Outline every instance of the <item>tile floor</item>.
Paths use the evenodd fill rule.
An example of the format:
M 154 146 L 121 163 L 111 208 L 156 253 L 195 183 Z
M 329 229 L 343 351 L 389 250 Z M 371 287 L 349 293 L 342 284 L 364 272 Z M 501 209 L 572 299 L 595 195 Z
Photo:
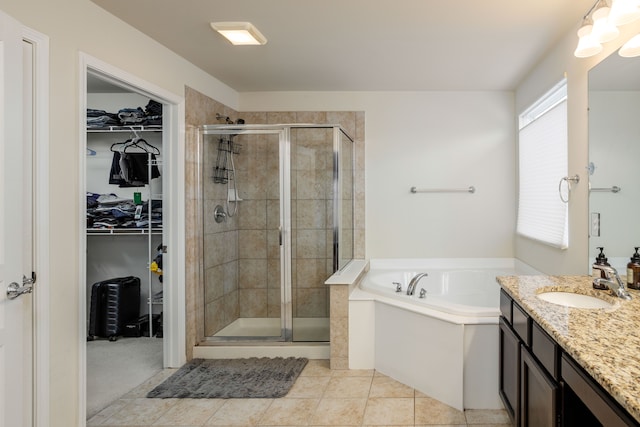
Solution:
M 172 374 L 175 370 L 164 370 L 88 420 L 87 426 L 161 426 L 165 427 L 180 426 L 196 427 L 209 426 L 442 426 L 505 427 L 510 425 L 506 412 L 501 410 L 469 410 L 462 412 L 448 406 L 390 378 L 372 370 L 330 370 L 328 360 L 310 360 L 286 397 L 275 399 L 148 399 L 144 397 L 148 391 Z

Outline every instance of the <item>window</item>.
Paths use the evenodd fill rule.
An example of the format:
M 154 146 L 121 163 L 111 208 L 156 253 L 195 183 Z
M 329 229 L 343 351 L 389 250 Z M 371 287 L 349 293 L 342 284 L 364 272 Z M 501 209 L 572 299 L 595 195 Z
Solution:
M 519 116 L 519 196 L 517 226 L 517 234 L 563 249 L 568 248 L 568 205 L 562 201 L 559 195 L 560 180 L 568 175 L 567 99 L 566 78 L 559 83 Z

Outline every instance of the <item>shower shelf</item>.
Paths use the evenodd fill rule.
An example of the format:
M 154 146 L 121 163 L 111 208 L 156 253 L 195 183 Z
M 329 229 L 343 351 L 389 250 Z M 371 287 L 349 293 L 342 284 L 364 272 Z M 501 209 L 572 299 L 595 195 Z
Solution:
M 233 180 L 232 176 L 236 174 L 233 168 L 233 160 L 232 156 L 235 154 L 239 154 L 242 145 L 234 142 L 230 137 L 226 138 L 219 138 L 218 143 L 216 165 L 214 169 L 214 174 L 213 179 L 214 183 L 226 184 L 229 180 Z M 230 162 L 232 167 L 228 168 Z

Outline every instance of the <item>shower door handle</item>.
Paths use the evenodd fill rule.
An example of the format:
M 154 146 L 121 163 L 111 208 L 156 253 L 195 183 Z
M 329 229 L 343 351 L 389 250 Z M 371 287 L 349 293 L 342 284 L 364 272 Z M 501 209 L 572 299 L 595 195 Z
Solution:
M 279 227 L 278 232 L 279 230 L 279 246 L 282 246 L 283 245 L 282 228 L 283 227 Z

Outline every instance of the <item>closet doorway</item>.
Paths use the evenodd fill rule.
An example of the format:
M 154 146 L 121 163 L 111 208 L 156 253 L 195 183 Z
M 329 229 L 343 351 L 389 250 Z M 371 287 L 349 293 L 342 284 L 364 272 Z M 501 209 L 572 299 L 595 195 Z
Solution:
M 184 287 L 177 278 L 184 270 L 184 238 L 178 230 L 184 229 L 184 218 L 173 206 L 183 206 L 184 173 L 179 165 L 184 156 L 177 130 L 183 102 L 152 89 L 149 85 L 110 67 L 85 57 L 87 64 L 85 69 L 83 121 L 84 150 L 81 154 L 83 185 L 83 222 L 81 226 L 84 251 L 82 255 L 81 290 L 81 337 L 87 341 L 80 356 L 85 368 L 82 387 L 86 392 L 82 416 L 88 419 L 165 368 L 181 366 L 185 359 L 184 334 L 179 325 L 184 324 L 184 309 L 180 309 L 178 301 L 184 301 Z

